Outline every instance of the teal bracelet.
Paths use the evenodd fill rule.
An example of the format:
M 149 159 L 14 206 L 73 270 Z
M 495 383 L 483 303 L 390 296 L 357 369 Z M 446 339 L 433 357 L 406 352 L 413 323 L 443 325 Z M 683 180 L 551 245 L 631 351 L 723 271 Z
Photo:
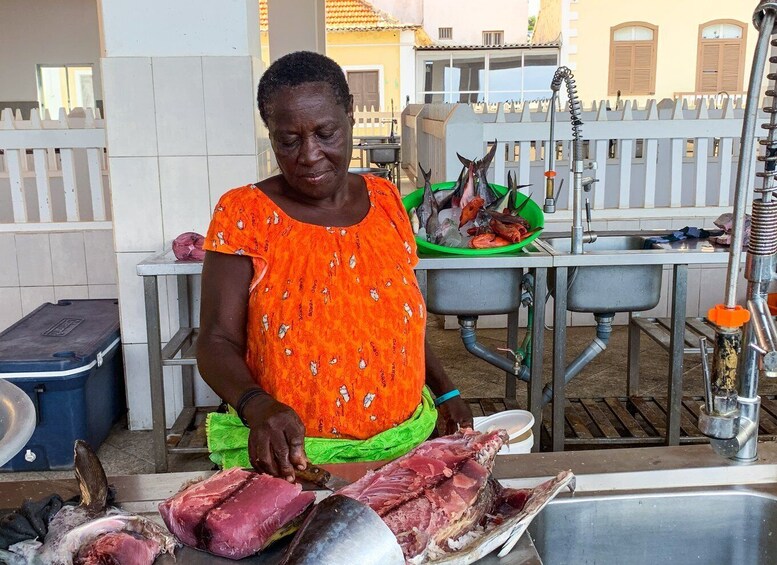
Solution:
M 434 401 L 435 407 L 437 407 L 454 397 L 460 396 L 460 392 L 457 388 L 453 390 L 448 392 L 442 395 L 437 397 Z

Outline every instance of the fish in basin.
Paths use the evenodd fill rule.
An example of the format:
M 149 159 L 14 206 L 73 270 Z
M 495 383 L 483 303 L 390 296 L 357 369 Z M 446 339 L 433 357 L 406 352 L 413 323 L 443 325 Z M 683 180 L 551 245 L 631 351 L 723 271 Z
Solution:
M 431 171 L 424 170 L 419 162 L 418 167 L 424 178 L 422 202 L 410 211 L 411 225 L 416 236 L 432 243 L 447 247 L 466 247 L 478 249 L 505 246 L 522 241 L 540 229 L 532 226 L 521 214 L 522 209 L 531 201 L 531 195 L 518 205 L 517 191 L 530 185 L 517 183 L 517 178 L 508 171 L 508 190 L 502 197 L 487 181 L 488 169 L 495 155 L 497 144 L 496 139 L 490 150 L 482 159 L 470 160 L 456 153 L 463 166 L 460 175 L 452 188 L 433 191 L 431 184 Z
M 0 563 L 18 565 L 151 565 L 161 553 L 173 554 L 178 542 L 163 527 L 141 516 L 128 513 L 107 505 L 109 489 L 104 470 L 97 456 L 86 442 L 77 440 L 74 449 L 75 473 L 80 492 L 80 502 L 77 506 L 65 505 L 50 520 L 46 534 L 42 541 L 38 540 L 23 541 L 10 547 L 8 552 L 0 552 Z
M 548 501 L 566 487 L 573 488 L 573 474 L 565 472 L 533 489 L 518 490 L 505 488 L 490 475 L 496 454 L 509 438 L 503 429 L 482 434 L 465 428 L 454 434 L 427 441 L 406 455 L 373 472 L 369 472 L 358 481 L 338 491 L 371 507 L 391 529 L 400 545 L 407 564 L 442 563 L 461 565 L 471 563 L 509 542 L 509 551 L 533 518 Z

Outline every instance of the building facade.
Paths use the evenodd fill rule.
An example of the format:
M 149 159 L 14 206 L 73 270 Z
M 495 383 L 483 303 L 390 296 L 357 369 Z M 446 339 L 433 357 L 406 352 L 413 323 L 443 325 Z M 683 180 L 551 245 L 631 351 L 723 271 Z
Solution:
M 660 0 L 648 3 L 594 0 L 543 0 L 533 39 L 537 43 L 561 40 L 561 64 L 567 65 L 574 71 L 580 96 L 585 100 L 626 98 L 639 100 L 688 97 L 702 95 L 737 95 L 746 90 L 745 79 L 748 75 L 757 36 L 751 22 L 755 2 L 732 2 L 725 0 L 687 0 L 680 12 L 676 1 Z

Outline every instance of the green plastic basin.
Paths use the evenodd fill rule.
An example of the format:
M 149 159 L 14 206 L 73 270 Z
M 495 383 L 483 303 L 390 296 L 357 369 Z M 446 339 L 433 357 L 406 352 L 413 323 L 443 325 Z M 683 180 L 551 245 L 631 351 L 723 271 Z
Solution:
M 541 208 L 533 201 L 529 201 L 521 211 L 520 215 L 527 220 L 532 230 L 538 229 L 528 237 L 520 242 L 499 247 L 483 249 L 449 247 L 432 243 L 416 236 L 416 242 L 419 250 L 436 253 L 476 256 L 494 255 L 514 252 L 521 249 L 538 238 L 544 226 L 544 215 Z M 408 213 L 422 202 L 423 196 L 423 187 L 403 197 L 403 205 Z M 431 188 L 434 191 L 452 188 L 456 182 L 434 183 Z M 501 185 L 489 184 L 501 197 L 507 192 L 508 188 Z M 516 204 L 520 206 L 529 197 L 519 192 L 516 196 Z

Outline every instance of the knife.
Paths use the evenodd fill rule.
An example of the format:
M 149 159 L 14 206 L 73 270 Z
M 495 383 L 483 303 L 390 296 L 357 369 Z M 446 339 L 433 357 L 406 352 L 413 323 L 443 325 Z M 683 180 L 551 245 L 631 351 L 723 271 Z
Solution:
M 334 476 L 328 471 L 320 467 L 313 465 L 308 465 L 306 469 L 295 471 L 296 481 L 303 486 L 303 490 L 315 490 L 326 489 L 333 492 L 350 484 L 350 482 L 338 476 Z

